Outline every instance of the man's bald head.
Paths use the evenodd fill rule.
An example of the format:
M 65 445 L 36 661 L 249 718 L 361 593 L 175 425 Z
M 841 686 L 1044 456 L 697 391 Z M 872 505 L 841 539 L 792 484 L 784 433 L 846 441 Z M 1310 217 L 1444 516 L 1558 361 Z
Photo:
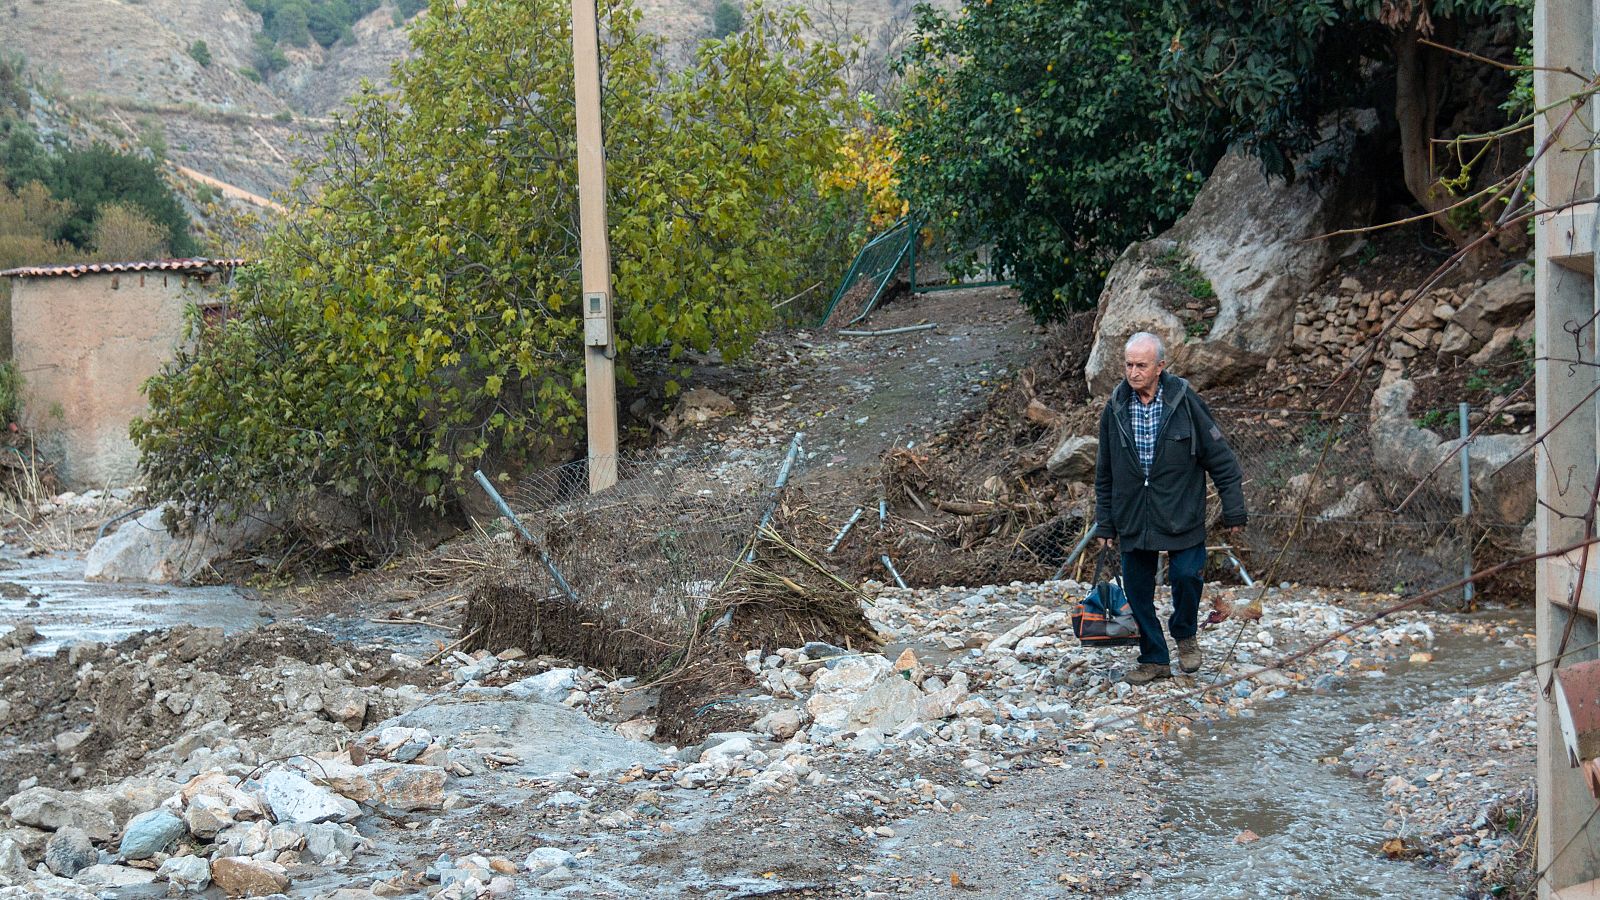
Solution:
M 1164 345 L 1159 336 L 1149 332 L 1138 332 L 1130 337 L 1125 345 L 1125 354 L 1139 345 L 1147 345 L 1154 349 L 1156 361 L 1164 364 L 1167 360 Z

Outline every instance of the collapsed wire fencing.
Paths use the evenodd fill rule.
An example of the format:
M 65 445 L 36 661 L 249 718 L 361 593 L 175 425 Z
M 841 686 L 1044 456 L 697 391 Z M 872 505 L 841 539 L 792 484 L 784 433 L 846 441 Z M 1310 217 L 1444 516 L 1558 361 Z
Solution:
M 952 464 L 950 447 L 889 438 L 878 484 L 813 498 L 783 490 L 788 475 L 804 458 L 798 435 L 772 484 L 730 483 L 712 479 L 706 466 L 655 459 L 618 459 L 618 485 L 597 495 L 587 493 L 587 465 L 583 460 L 538 474 L 507 491 L 506 507 L 524 540 L 488 540 L 489 574 L 470 595 L 464 631 L 473 647 L 560 648 L 563 654 L 642 676 L 668 673 L 706 634 L 734 626 L 735 610 L 769 604 L 796 639 L 809 637 L 793 612 L 820 597 L 847 605 L 854 585 L 867 578 L 914 587 L 963 587 L 1087 577 L 1087 554 L 1077 555 L 1094 528 L 1093 440 L 1042 438 L 1011 456 L 982 453 Z M 1234 548 L 1242 568 L 1214 553 L 1207 578 L 1239 584 L 1248 570 L 1258 578 L 1373 591 L 1427 591 L 1519 552 L 1523 524 L 1493 519 L 1494 506 L 1462 508 L 1463 471 L 1444 465 L 1421 481 L 1384 469 L 1366 414 L 1215 407 L 1242 468 L 1250 524 Z M 1220 511 L 1214 494 L 1210 501 L 1213 543 Z M 1503 576 L 1519 586 L 1528 572 L 1514 568 Z M 840 622 L 832 609 L 811 622 Z M 772 569 L 780 557 L 790 570 Z
M 754 490 L 699 483 L 695 466 L 670 466 L 659 460 L 618 458 L 618 483 L 601 493 L 588 493 L 588 461 L 581 460 L 536 474 L 505 491 L 505 503 L 524 540 L 503 540 L 490 551 L 490 574 L 469 597 L 465 628 L 472 646 L 562 647 L 574 657 L 608 663 L 617 669 L 641 673 L 658 667 L 691 640 L 715 592 L 733 567 L 759 521 L 763 496 Z
M 661 459 L 616 459 L 617 484 L 599 493 L 588 494 L 588 466 L 583 460 L 538 474 L 502 494 L 481 472 L 478 479 L 513 528 L 480 543 L 485 562 L 468 593 L 460 643 L 466 650 L 518 648 L 573 660 L 661 687 L 657 738 L 694 742 L 716 727 L 718 716 L 704 716 L 708 698 L 727 697 L 751 680 L 742 660 L 746 652 L 823 641 L 846 649 L 874 645 L 874 636 L 862 612 L 855 583 L 844 580 L 805 549 L 821 545 L 818 521 L 800 497 L 784 487 L 801 454 L 800 434 L 795 437 L 774 480 L 766 484 L 718 481 L 705 466 Z
M 1525 522 L 1497 519 L 1498 507 L 1473 502 L 1470 470 L 1470 454 L 1462 453 L 1422 478 L 1386 459 L 1374 439 L 1367 412 L 1339 413 L 1274 409 L 1213 408 L 1244 470 L 1244 490 L 1251 520 L 1242 543 L 1259 576 L 1285 581 L 1386 592 L 1428 591 L 1458 581 L 1474 569 L 1518 555 Z M 1530 570 L 1508 573 L 1488 586 L 1498 590 L 1515 590 L 1531 579 Z M 1462 410 L 1422 411 L 1422 420 L 1452 423 Z M 1281 550 L 1277 572 L 1268 571 Z M 1447 451 L 1445 445 L 1436 451 L 1441 460 Z M 1472 597 L 1470 584 L 1462 600 Z M 1326 444 L 1328 451 L 1317 471 Z
M 909 213 L 865 242 L 832 294 L 816 327 L 836 324 L 854 326 L 866 319 L 898 284 L 897 280 L 904 272 L 905 286 L 911 293 L 992 286 L 1006 284 L 1004 269 L 993 258 L 992 245 L 954 242 L 943 230 L 919 213 Z
M 1495 504 L 1462 502 L 1462 484 L 1470 480 L 1463 453 L 1424 478 L 1398 469 L 1375 448 L 1368 414 L 1216 407 L 1212 408 L 1239 460 L 1250 523 L 1236 539 L 1222 533 L 1220 505 L 1213 490 L 1207 504 L 1211 545 L 1233 541 L 1234 561 L 1224 551 L 1211 554 L 1206 578 L 1238 585 L 1244 577 L 1377 592 L 1421 591 L 1452 583 L 1473 569 L 1518 555 L 1526 522 L 1497 519 L 1505 507 Z M 920 448 L 900 441 L 885 452 L 881 483 L 845 508 L 828 555 L 856 574 L 917 587 L 966 586 L 1088 577 L 1086 555 L 1074 555 L 1090 536 L 1094 515 L 1094 441 L 1045 439 L 1008 457 L 981 456 L 963 465 L 951 448 Z M 1479 585 L 1509 598 L 1530 588 L 1532 571 L 1520 568 Z M 1424 415 L 1424 422 L 1453 422 L 1459 410 Z M 1046 468 L 1043 457 L 1058 455 L 1057 465 Z M 1330 439 L 1329 452 L 1318 473 L 1318 461 Z

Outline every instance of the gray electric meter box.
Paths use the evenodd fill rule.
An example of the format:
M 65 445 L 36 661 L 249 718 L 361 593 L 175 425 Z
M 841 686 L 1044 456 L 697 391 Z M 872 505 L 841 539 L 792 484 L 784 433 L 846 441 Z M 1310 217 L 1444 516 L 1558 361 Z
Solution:
M 584 338 L 585 346 L 607 346 L 611 343 L 609 307 L 606 294 L 599 292 L 592 292 L 584 294 Z

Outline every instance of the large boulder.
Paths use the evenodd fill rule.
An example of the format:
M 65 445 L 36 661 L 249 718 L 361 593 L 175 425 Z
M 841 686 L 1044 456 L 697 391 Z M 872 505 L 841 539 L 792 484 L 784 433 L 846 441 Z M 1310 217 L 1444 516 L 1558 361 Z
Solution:
M 87 553 L 84 580 L 105 582 L 179 583 L 193 579 L 217 563 L 242 552 L 265 536 L 274 524 L 261 516 L 245 515 L 227 524 L 213 519 L 199 522 L 182 534 L 169 531 L 163 521 L 167 506 L 151 509 L 99 539 Z
M 7 799 L 0 807 L 14 822 L 48 831 L 55 831 L 69 827 L 81 828 L 94 842 L 104 842 L 110 840 L 116 828 L 111 812 L 76 795 L 44 787 L 33 787 L 18 793 Z
M 1433 479 L 1458 479 L 1458 461 L 1439 466 L 1440 461 L 1455 453 L 1461 439 L 1445 440 L 1431 430 L 1418 426 L 1410 415 L 1409 404 L 1415 393 L 1415 384 L 1402 378 L 1376 391 L 1372 400 L 1369 435 L 1375 464 L 1381 472 L 1415 483 L 1435 472 Z M 1532 435 L 1477 435 L 1467 449 L 1469 472 L 1476 514 L 1505 524 L 1522 525 L 1531 519 L 1536 506 L 1534 454 L 1525 452 Z
M 43 860 L 49 871 L 61 877 L 70 878 L 98 862 L 98 855 L 88 834 L 81 829 L 69 826 L 58 830 L 46 843 Z
M 946 695 L 926 694 L 914 681 L 915 668 L 897 669 L 895 664 L 879 654 L 845 658 L 818 677 L 813 694 L 807 701 L 807 710 L 815 719 L 813 730 L 819 733 L 846 731 L 860 733 L 893 734 L 906 725 L 927 717 L 940 718 L 945 706 L 958 701 L 952 692 Z M 965 683 L 963 679 L 959 696 L 965 698 Z
M 1047 471 L 1053 476 L 1069 481 L 1089 481 L 1094 478 L 1098 453 L 1098 437 L 1076 435 L 1067 437 L 1057 447 L 1048 459 L 1046 465 Z
M 1173 311 L 1189 298 L 1172 281 L 1165 261 L 1180 249 L 1175 241 L 1167 237 L 1131 245 L 1112 266 L 1102 292 L 1095 327 L 1095 337 L 1085 368 L 1085 376 L 1092 395 L 1107 396 L 1122 377 L 1122 358 L 1126 339 L 1140 330 L 1156 334 L 1169 349 L 1179 347 L 1186 338 L 1184 322 Z
M 291 884 L 285 867 L 274 862 L 257 860 L 245 857 L 227 857 L 214 860 L 211 865 L 210 877 L 215 886 L 219 888 L 229 897 L 257 897 L 283 893 Z
M 1129 335 L 1142 330 L 1158 334 L 1168 346 L 1173 371 L 1200 387 L 1227 382 L 1254 371 L 1291 341 L 1296 305 L 1330 270 L 1348 243 L 1318 238 L 1370 213 L 1373 194 L 1358 173 L 1356 142 L 1376 126 L 1376 115 L 1365 109 L 1326 129 L 1329 139 L 1297 163 L 1295 180 L 1268 179 L 1255 159 L 1238 151 L 1226 155 L 1217 165 L 1188 212 L 1160 238 L 1131 246 L 1112 267 L 1100 299 L 1094 344 L 1084 373 L 1091 393 L 1103 397 L 1120 381 L 1122 347 Z M 1213 288 L 1218 309 L 1207 332 L 1192 339 L 1174 311 L 1191 298 L 1172 283 L 1170 272 L 1175 260 L 1193 267 Z
M 1446 357 L 1465 356 L 1491 342 L 1498 335 L 1514 334 L 1532 313 L 1534 304 L 1534 287 L 1530 266 L 1518 265 L 1485 283 L 1466 297 L 1443 332 L 1439 353 Z
M 139 860 L 148 859 L 164 851 L 175 841 L 186 833 L 185 825 L 181 819 L 165 808 L 159 808 L 136 816 L 127 823 L 119 845 L 119 854 L 127 860 Z
M 355 803 L 292 772 L 278 769 L 268 774 L 261 782 L 263 792 L 274 817 L 280 824 L 295 823 L 307 824 L 334 821 L 353 821 L 361 814 Z

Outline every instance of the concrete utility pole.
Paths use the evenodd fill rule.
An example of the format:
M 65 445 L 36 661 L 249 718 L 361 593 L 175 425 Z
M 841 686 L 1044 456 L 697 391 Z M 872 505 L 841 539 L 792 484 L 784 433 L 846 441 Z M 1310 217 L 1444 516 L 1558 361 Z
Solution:
M 607 489 L 617 482 L 617 419 L 610 261 L 606 212 L 605 164 L 601 122 L 598 26 L 595 0 L 573 0 L 573 36 L 584 331 L 589 484 L 592 494 Z
M 1600 426 L 1591 392 L 1597 384 L 1595 266 L 1596 230 L 1594 151 L 1586 149 L 1594 136 L 1593 103 L 1566 122 L 1570 105 L 1562 103 L 1536 119 L 1533 146 L 1540 149 L 1554 134 L 1556 143 L 1538 159 L 1535 172 L 1538 205 L 1547 209 L 1587 199 L 1591 202 L 1539 218 L 1536 224 L 1535 313 L 1537 432 L 1555 428 L 1536 450 L 1538 509 L 1536 515 L 1537 549 L 1542 554 L 1584 540 L 1584 522 L 1597 472 L 1596 444 Z M 1538 666 L 1537 865 L 1546 873 L 1538 887 L 1540 897 L 1570 900 L 1600 896 L 1600 818 L 1595 817 L 1596 801 L 1579 769 L 1573 766 L 1559 727 L 1555 696 L 1541 693 L 1554 668 L 1548 663 Z M 1540 560 L 1537 568 L 1536 659 L 1551 661 L 1565 644 L 1568 654 L 1554 669 L 1596 659 L 1596 598 L 1600 596 L 1600 547 L 1591 548 L 1582 596 L 1576 596 L 1580 553 Z M 1585 86 L 1568 72 L 1593 73 L 1600 55 L 1595 26 L 1600 0 L 1536 0 L 1534 18 L 1535 105 L 1542 110 Z M 1581 362 L 1548 362 L 1550 357 Z

